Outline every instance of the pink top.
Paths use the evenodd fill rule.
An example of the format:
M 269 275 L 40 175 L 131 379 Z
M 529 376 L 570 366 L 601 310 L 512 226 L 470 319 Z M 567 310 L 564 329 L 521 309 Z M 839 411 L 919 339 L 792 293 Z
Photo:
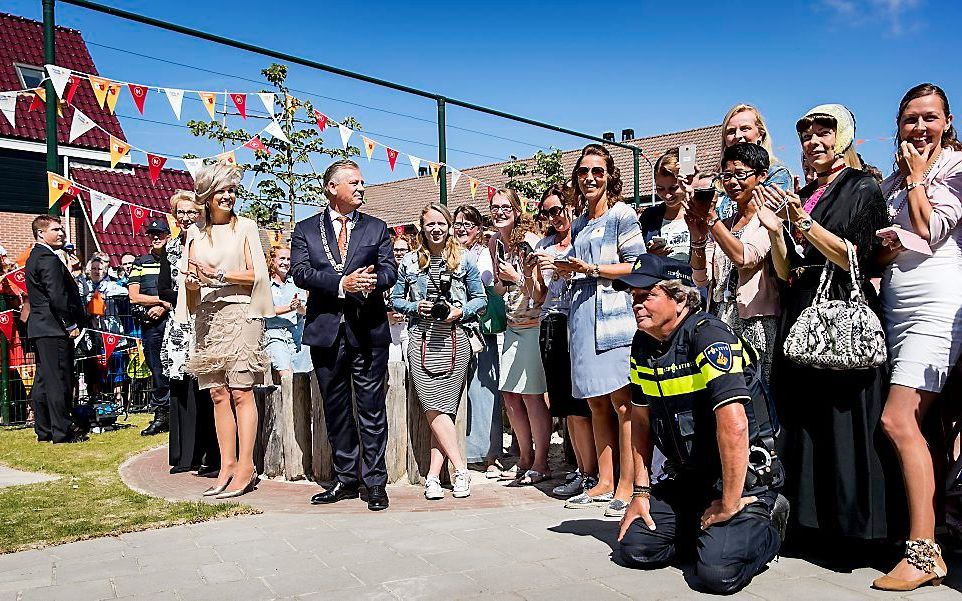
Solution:
M 743 245 L 743 267 L 737 268 L 738 282 L 735 298 L 739 316 L 744 319 L 762 316 L 776 316 L 780 314 L 780 304 L 775 272 L 770 258 L 771 244 L 767 229 L 762 225 L 756 214 L 740 231 L 740 240 Z M 710 234 L 706 249 L 706 269 L 693 269 L 693 277 L 697 286 L 710 286 L 711 299 L 718 303 L 723 300 L 731 263 L 722 251 L 717 248 L 714 238 Z

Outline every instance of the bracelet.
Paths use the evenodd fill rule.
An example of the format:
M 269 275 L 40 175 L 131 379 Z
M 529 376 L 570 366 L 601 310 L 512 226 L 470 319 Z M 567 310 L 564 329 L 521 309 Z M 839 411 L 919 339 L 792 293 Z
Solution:
M 906 186 L 906 191 L 910 191 L 917 187 L 921 186 L 925 187 L 925 183 L 921 181 L 917 182 L 908 183 Z
M 639 486 L 635 485 L 637 486 L 633 486 L 632 498 L 650 498 L 651 492 L 651 486 Z
M 599 278 L 601 275 L 600 270 L 600 266 L 596 264 L 592 266 L 592 270 L 591 268 L 590 274 L 592 277 Z

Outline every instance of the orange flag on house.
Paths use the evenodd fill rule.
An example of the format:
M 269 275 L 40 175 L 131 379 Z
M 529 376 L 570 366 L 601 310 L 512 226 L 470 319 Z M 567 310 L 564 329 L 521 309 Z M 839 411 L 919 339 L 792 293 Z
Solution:
M 204 106 L 207 110 L 212 120 L 215 118 L 214 115 L 216 100 L 216 93 L 206 92 L 198 92 Z
M 171 237 L 175 237 L 179 236 L 181 229 L 178 222 L 172 215 L 168 214 L 166 217 L 167 219 L 168 225 L 171 231 Z
M 110 136 L 110 148 L 111 168 L 114 168 L 119 161 L 125 157 L 132 147 L 125 142 L 113 136 Z
M 62 196 L 68 191 L 72 184 L 69 180 L 51 172 L 47 172 L 48 186 L 48 208 L 54 207 Z
M 362 136 L 367 158 L 370 163 L 373 153 L 376 147 L 376 142 L 363 136 Z
M 431 174 L 436 185 L 439 183 L 440 164 L 432 162 L 429 163 Z
M 472 199 L 475 199 L 476 195 L 480 182 L 473 178 L 469 178 L 470 186 L 470 190 Z
M 41 103 L 46 104 L 46 91 L 43 87 L 39 87 L 34 90 L 35 96 L 28 110 L 30 112 L 41 107 Z M 58 116 L 63 117 L 62 106 L 58 98 L 57 103 L 57 110 Z
M 88 79 L 90 82 L 98 104 L 98 106 L 104 107 L 107 97 L 108 91 L 110 84 L 109 80 L 95 76 L 89 74 Z
M 117 102 L 119 98 L 122 87 L 120 83 L 109 83 L 106 101 L 106 103 L 111 113 L 114 113 Z

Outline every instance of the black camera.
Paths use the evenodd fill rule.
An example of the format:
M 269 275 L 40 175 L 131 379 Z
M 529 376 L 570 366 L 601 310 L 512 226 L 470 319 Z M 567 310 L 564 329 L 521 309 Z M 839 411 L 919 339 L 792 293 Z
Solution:
M 451 310 L 451 305 L 450 292 L 452 280 L 452 274 L 447 272 L 439 273 L 438 292 L 434 299 L 430 312 L 431 317 L 435 319 L 442 320 L 447 319 Z

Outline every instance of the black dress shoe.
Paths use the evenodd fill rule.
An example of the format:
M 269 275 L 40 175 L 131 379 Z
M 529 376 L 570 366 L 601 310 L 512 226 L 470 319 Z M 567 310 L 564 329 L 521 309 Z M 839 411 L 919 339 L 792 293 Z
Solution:
M 220 469 L 220 465 L 207 465 L 201 464 L 197 469 L 197 476 L 202 477 L 218 477 Z
M 384 485 L 375 485 L 368 488 L 368 508 L 372 511 L 380 511 L 388 508 L 389 504 L 389 499 Z
M 62 444 L 79 443 L 87 441 L 89 438 L 83 434 L 79 433 L 73 435 L 66 439 L 58 441 L 54 440 L 53 443 L 56 444 Z
M 196 466 L 172 466 L 169 471 L 170 474 L 175 474 L 188 472 L 197 470 L 199 468 Z
M 357 488 L 352 488 L 340 482 L 336 482 L 331 488 L 315 495 L 311 499 L 311 504 L 328 504 L 335 503 L 342 500 L 349 499 L 355 499 L 359 497 L 359 493 Z

